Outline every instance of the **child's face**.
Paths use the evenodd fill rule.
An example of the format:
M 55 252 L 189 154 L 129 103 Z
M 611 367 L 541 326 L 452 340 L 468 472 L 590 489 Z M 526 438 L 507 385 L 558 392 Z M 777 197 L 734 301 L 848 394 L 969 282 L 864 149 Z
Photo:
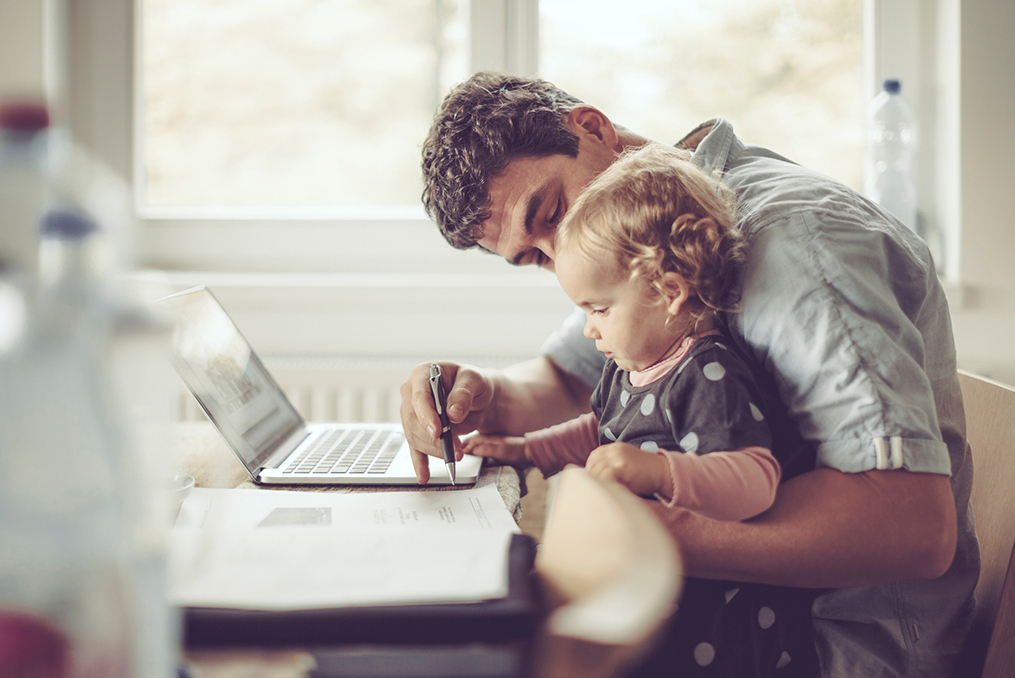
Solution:
M 632 278 L 616 269 L 612 262 L 605 263 L 593 260 L 580 253 L 569 249 L 557 252 L 556 273 L 560 284 L 570 299 L 586 312 L 585 336 L 596 341 L 597 349 L 616 362 L 618 366 L 627 371 L 642 370 L 655 364 L 676 351 L 679 341 L 675 322 L 667 323 L 671 318 L 667 304 L 659 293 L 640 278 Z

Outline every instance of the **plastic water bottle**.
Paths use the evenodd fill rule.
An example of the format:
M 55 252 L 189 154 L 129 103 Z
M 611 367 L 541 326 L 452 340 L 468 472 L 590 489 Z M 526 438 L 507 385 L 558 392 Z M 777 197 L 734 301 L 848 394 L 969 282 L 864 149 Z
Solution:
M 917 193 L 913 173 L 914 157 L 917 149 L 919 136 L 918 121 L 914 113 L 901 94 L 901 82 L 896 79 L 885 79 L 882 90 L 868 105 L 866 125 L 866 150 L 864 180 L 864 194 L 885 208 L 904 224 L 922 236 L 917 213 Z
M 23 341 L 0 358 L 0 517 L 0 535 L 5 546 L 0 561 L 0 621 L 28 650 L 43 643 L 53 652 L 51 672 L 40 671 L 40 663 L 49 659 L 6 647 L 1 673 L 25 670 L 26 675 L 108 675 L 114 678 L 130 676 L 130 618 L 126 607 L 127 571 L 121 561 L 126 506 L 117 491 L 120 442 L 108 409 L 109 400 L 101 379 L 101 353 L 109 331 L 108 318 L 94 308 L 80 304 L 70 276 L 58 276 L 51 287 L 29 296 L 29 315 Z M 66 246 L 70 251 L 64 259 L 75 264 L 84 247 L 84 233 Z
M 45 202 L 46 184 L 44 165 L 45 145 L 44 132 L 49 126 L 48 112 L 43 106 L 23 104 L 0 106 L 0 355 L 9 352 L 23 339 L 27 318 L 28 289 L 34 282 L 37 260 L 37 243 L 33 226 L 38 215 L 38 209 Z
M 136 408 L 145 404 L 139 393 L 163 386 L 138 373 L 142 365 L 164 365 L 166 357 L 153 349 L 159 326 L 122 295 L 115 252 L 118 231 L 127 227 L 129 192 L 107 169 L 91 159 L 61 131 L 49 129 L 44 107 L 24 105 L 0 110 L 0 322 L 14 317 L 19 325 L 0 344 L 0 560 L 0 675 L 105 676 L 112 678 L 164 678 L 172 674 L 178 645 L 178 622 L 166 601 L 164 553 L 169 507 L 156 470 L 165 457 L 142 445 Z M 146 408 L 157 418 L 159 406 Z M 130 370 L 132 379 L 116 378 Z

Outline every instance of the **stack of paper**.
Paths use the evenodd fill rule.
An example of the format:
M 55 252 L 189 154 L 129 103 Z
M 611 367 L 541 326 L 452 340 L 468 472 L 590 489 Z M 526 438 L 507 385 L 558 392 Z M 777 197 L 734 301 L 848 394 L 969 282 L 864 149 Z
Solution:
M 507 593 L 507 560 L 510 537 L 519 530 L 494 485 L 451 492 L 415 491 L 343 494 L 258 490 L 193 490 L 183 505 L 170 539 L 171 600 L 179 606 L 274 610 L 287 610 L 354 606 L 478 601 L 504 597 Z

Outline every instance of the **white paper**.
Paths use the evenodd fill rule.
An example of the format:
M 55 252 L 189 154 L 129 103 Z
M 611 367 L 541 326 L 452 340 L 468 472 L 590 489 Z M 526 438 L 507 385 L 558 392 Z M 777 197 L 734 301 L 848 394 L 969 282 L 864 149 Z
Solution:
M 176 605 L 277 610 L 372 605 L 474 601 L 503 597 L 507 592 L 507 560 L 510 535 L 519 530 L 494 485 L 450 492 L 415 491 L 344 494 L 290 491 L 194 489 L 184 503 L 170 539 L 171 599 Z

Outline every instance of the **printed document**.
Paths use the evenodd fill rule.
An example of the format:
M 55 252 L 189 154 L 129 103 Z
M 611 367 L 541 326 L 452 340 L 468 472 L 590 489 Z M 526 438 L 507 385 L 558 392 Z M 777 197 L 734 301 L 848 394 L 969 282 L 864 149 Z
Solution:
M 184 503 L 174 528 L 170 532 L 170 599 L 179 606 L 274 610 L 324 608 L 361 605 L 413 604 L 489 600 L 506 596 L 509 537 L 519 530 L 494 485 L 448 492 L 411 491 L 343 494 L 292 491 L 194 488 Z

